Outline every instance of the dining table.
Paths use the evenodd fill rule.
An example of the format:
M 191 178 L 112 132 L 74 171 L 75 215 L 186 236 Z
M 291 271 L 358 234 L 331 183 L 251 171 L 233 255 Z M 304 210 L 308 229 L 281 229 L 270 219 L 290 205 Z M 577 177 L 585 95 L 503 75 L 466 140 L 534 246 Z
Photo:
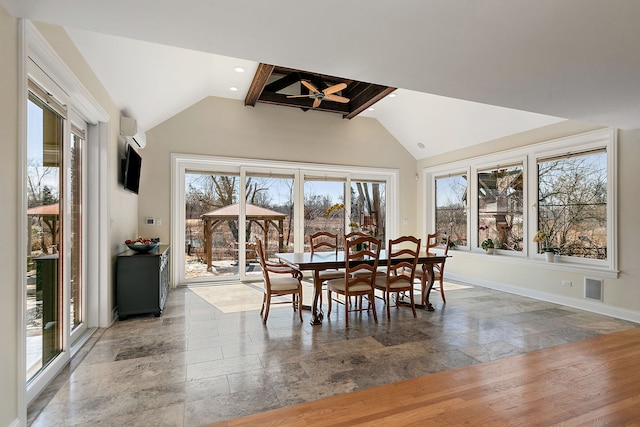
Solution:
M 312 254 L 310 252 L 292 253 L 276 253 L 275 255 L 281 262 L 301 271 L 313 271 L 314 294 L 312 307 L 303 307 L 312 311 L 312 318 L 310 323 L 313 325 L 321 325 L 324 315 L 322 308 L 318 306 L 319 297 L 322 291 L 322 281 L 320 277 L 320 272 L 324 270 L 346 268 L 344 251 L 331 252 L 316 252 Z M 434 310 L 433 306 L 429 301 L 429 295 L 434 283 L 434 273 L 433 268 L 434 264 L 444 263 L 449 255 L 421 251 L 418 258 L 418 263 L 428 278 L 426 288 L 422 293 L 421 304 L 416 304 L 416 308 L 422 308 L 430 311 Z M 379 255 L 378 266 L 386 266 L 389 261 L 386 250 L 381 250 Z M 398 262 L 403 259 L 395 256 L 394 261 Z M 374 259 L 370 259 L 370 263 L 374 264 Z M 360 259 L 359 263 L 364 262 Z

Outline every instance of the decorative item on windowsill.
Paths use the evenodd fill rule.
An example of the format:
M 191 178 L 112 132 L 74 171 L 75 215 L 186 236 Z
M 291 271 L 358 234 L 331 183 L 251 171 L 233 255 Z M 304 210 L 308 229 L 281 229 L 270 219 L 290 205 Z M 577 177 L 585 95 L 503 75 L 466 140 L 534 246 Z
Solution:
M 133 240 L 129 239 L 125 240 L 125 243 L 129 249 L 139 253 L 146 253 L 156 248 L 159 244 L 159 238 L 149 238 L 139 237 Z
M 349 224 L 349 226 L 351 230 L 351 232 L 359 232 L 360 230 L 359 226 L 360 227 L 358 223 L 354 221 L 351 221 Z
M 486 238 L 481 244 L 482 249 L 486 251 L 487 254 L 493 254 L 494 252 L 494 243 L 492 239 L 490 238 Z
M 555 258 L 555 253 L 556 253 L 555 249 L 550 242 L 549 235 L 545 232 L 539 229 L 533 237 L 533 242 L 540 243 L 542 247 L 542 251 L 545 255 L 547 262 L 554 262 Z

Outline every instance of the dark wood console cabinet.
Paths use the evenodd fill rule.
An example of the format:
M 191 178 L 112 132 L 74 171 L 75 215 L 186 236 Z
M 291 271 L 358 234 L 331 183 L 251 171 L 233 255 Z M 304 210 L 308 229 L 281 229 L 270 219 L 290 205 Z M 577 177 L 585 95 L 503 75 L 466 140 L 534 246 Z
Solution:
M 128 250 L 117 257 L 117 275 L 116 279 L 117 285 L 117 293 L 118 315 L 121 321 L 130 315 L 137 314 L 153 313 L 156 317 L 161 315 L 169 289 L 169 256 L 170 250 L 168 245 L 161 245 L 147 253 L 138 253 Z

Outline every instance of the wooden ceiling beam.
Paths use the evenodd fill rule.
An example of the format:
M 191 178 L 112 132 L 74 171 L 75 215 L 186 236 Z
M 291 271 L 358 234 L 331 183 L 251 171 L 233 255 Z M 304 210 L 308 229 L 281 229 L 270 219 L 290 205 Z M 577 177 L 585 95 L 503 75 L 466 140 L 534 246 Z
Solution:
M 253 80 L 245 98 L 245 106 L 255 106 L 256 102 L 259 100 L 260 96 L 264 89 L 275 67 L 275 66 L 267 64 L 260 63 L 256 72 L 254 76 Z
M 287 98 L 286 95 L 267 93 L 263 93 L 260 99 L 260 102 L 275 105 L 294 107 L 302 108 L 303 110 L 312 109 L 313 99 L 311 98 Z M 332 112 L 344 115 L 349 113 L 348 104 L 343 104 L 325 100 L 315 110 L 328 112 Z
M 351 105 L 351 111 L 343 118 L 350 119 L 356 116 L 371 106 L 391 93 L 397 89 L 395 88 L 375 85 L 371 85 L 375 87 L 368 89 L 371 91 L 370 96 L 363 96 L 363 99 L 354 100 L 352 99 L 350 103 Z

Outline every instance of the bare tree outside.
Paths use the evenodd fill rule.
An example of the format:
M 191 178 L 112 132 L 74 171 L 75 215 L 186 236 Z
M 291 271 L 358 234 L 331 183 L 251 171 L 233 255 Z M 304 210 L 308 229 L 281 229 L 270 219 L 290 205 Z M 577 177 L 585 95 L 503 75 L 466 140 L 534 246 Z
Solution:
M 382 241 L 382 247 L 385 248 L 386 232 L 385 226 L 386 222 L 386 184 L 382 182 L 370 181 L 352 181 L 351 188 L 351 215 L 350 219 L 352 223 L 357 223 L 362 231 L 372 235 Z
M 603 149 L 598 151 L 539 161 L 538 166 L 538 228 L 547 235 L 547 243 L 560 255 L 597 259 L 607 259 L 607 154 Z

